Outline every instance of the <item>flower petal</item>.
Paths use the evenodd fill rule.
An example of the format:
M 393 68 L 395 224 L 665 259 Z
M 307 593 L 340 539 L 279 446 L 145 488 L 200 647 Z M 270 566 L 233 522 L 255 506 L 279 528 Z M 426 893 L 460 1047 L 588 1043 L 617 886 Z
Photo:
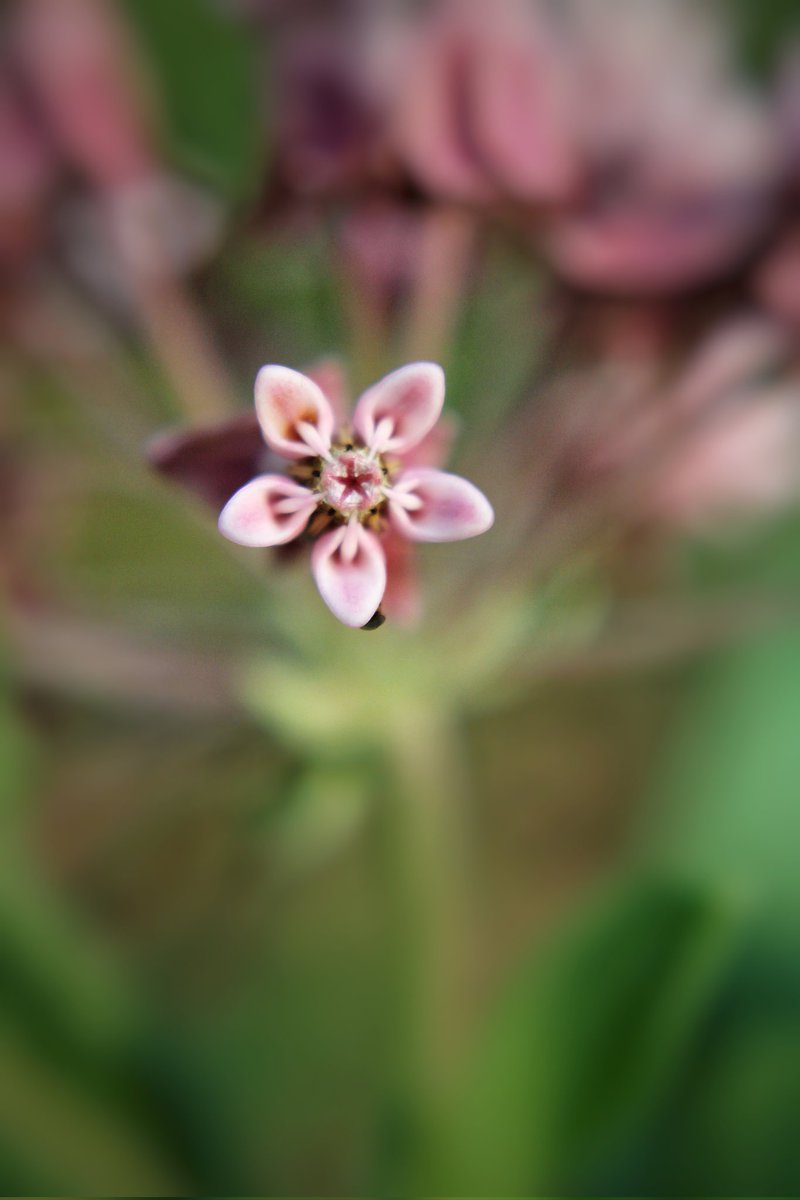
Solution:
M 301 533 L 317 506 L 317 497 L 307 489 L 281 475 L 265 475 L 256 478 L 238 490 L 225 506 L 219 518 L 219 529 L 228 539 L 241 545 L 256 547 L 274 546 L 291 541 Z
M 269 445 L 285 458 L 299 459 L 311 456 L 326 456 L 330 446 L 334 423 L 331 406 L 320 387 L 305 375 L 284 366 L 270 365 L 261 368 L 256 379 L 255 392 L 256 410 L 263 434 Z
M 395 102 L 395 140 L 412 174 L 425 188 L 450 198 L 477 204 L 491 199 L 495 192 L 471 135 L 470 109 L 473 99 L 475 46 L 455 5 L 451 5 L 420 28 L 418 36 L 409 40 L 404 56 L 402 83 Z
M 377 538 L 355 521 L 320 537 L 312 550 L 311 567 L 320 595 L 333 614 L 345 625 L 360 628 L 370 620 L 380 605 L 386 586 L 387 573 L 384 552 Z
M 480 6 L 480 22 L 473 36 L 481 40 L 474 57 L 472 83 L 475 101 L 471 114 L 472 138 L 486 166 L 487 174 L 501 185 L 502 190 L 529 201 L 564 202 L 578 183 L 578 146 L 570 104 L 568 69 L 564 53 L 543 4 L 538 10 L 525 0 L 496 0 L 493 4 Z
M 437 422 L 443 405 L 445 385 L 443 370 L 437 364 L 421 362 L 407 365 L 386 376 L 362 395 L 355 409 L 353 420 L 354 428 L 371 450 L 379 453 L 388 452 L 405 453 L 419 442 Z
M 413 540 L 435 542 L 459 540 L 479 535 L 490 528 L 494 520 L 493 508 L 481 491 L 468 481 L 458 476 L 428 468 L 417 468 L 404 473 L 391 491 L 389 505 L 392 522 L 398 531 Z
M 387 586 L 381 604 L 381 610 L 394 624 L 411 628 L 419 623 L 422 613 L 422 596 L 415 564 L 416 551 L 410 541 L 389 527 L 381 539 L 387 563 Z
M 416 467 L 437 468 L 442 467 L 448 459 L 459 429 L 459 422 L 452 413 L 444 413 L 434 427 L 417 443 L 407 452 L 397 456 L 404 468 Z
M 767 198 L 754 189 L 742 195 L 713 194 L 703 197 L 701 202 L 653 205 L 635 196 L 624 208 L 618 204 L 614 210 L 560 212 L 545 231 L 542 250 L 561 274 L 581 287 L 617 294 L 669 295 L 687 288 L 710 283 L 723 272 L 738 264 L 748 253 L 764 229 L 770 211 Z
M 348 417 L 350 407 L 348 382 L 344 365 L 340 359 L 332 355 L 315 361 L 306 371 L 307 376 L 320 388 L 331 406 L 335 427 L 343 426 Z
M 170 431 L 158 434 L 146 447 L 146 459 L 160 474 L 196 494 L 219 510 L 233 493 L 267 468 L 265 460 L 272 457 L 272 453 L 264 443 L 255 413 L 245 413 L 211 426 L 195 429 Z

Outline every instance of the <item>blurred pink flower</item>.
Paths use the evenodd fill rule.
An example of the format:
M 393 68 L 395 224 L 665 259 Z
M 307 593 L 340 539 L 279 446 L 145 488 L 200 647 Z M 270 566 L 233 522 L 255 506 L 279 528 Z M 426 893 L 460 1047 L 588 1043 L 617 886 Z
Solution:
M 208 260 L 219 245 L 224 223 L 222 206 L 211 193 L 176 175 L 154 172 L 137 181 L 93 195 L 80 195 L 65 203 L 58 223 L 65 245 L 65 256 L 75 271 L 103 298 L 124 308 L 129 295 L 131 279 L 136 278 L 159 281 L 183 277 Z
M 346 30 L 333 25 L 302 26 L 286 38 L 280 53 L 276 102 L 278 121 L 277 155 L 280 172 L 291 189 L 303 196 L 349 189 L 361 181 L 369 169 L 376 150 L 379 119 L 377 99 L 367 81 L 357 39 Z
M 220 205 L 203 190 L 171 174 L 162 164 L 156 120 L 156 95 L 121 6 L 106 0 L 25 0 L 12 10 L 11 43 L 54 146 L 65 164 L 73 168 L 89 187 L 67 200 L 58 212 L 58 229 L 65 243 L 65 255 L 76 272 L 112 302 L 125 298 L 131 275 L 160 279 L 183 275 L 209 256 L 218 243 L 222 223 Z
M 790 326 L 800 330 L 800 223 L 794 223 L 785 233 L 759 266 L 755 280 L 755 287 L 759 300 L 771 313 Z
M 57 159 L 52 146 L 24 102 L 20 89 L 15 86 L 8 63 L 0 59 L 0 209 L 0 261 L 5 265 L 20 265 L 44 238 L 47 205 L 57 171 Z
M 668 293 L 706 283 L 736 267 L 757 244 L 773 215 L 783 166 L 778 126 L 770 109 L 733 76 L 723 29 L 700 6 L 680 0 L 613 0 L 603 7 L 588 0 L 571 0 L 566 10 L 571 26 L 571 75 L 575 86 L 572 109 L 584 167 L 585 190 L 575 203 L 552 217 L 545 231 L 542 248 L 557 270 L 581 286 L 612 292 Z
M 27 0 L 16 8 L 15 39 L 45 117 L 66 157 L 75 162 L 98 187 L 118 187 L 143 178 L 153 169 L 152 124 L 145 79 L 116 5 L 100 0 Z
M 428 19 L 420 23 L 409 38 L 406 61 L 397 81 L 395 135 L 401 155 L 421 185 L 450 198 L 482 203 L 506 195 L 532 201 L 564 200 L 577 186 L 579 165 L 570 117 L 567 72 L 570 66 L 542 4 L 500 0 L 488 5 L 480 0 L 441 0 Z
M 532 229 L 536 243 L 557 271 L 581 287 L 613 293 L 666 294 L 706 283 L 735 268 L 756 247 L 774 214 L 787 159 L 775 112 L 734 76 L 723 26 L 692 0 L 563 0 L 557 8 L 538 0 L 440 0 L 409 35 L 405 68 L 397 73 L 394 133 L 397 151 L 417 181 L 432 192 L 476 204 L 513 203 L 507 211 Z
M 653 512 L 662 520 L 698 532 L 709 532 L 731 521 L 769 516 L 800 496 L 800 384 L 768 385 L 726 405 L 722 410 L 715 412 L 686 440 L 653 479 L 651 501 Z
M 729 319 L 702 342 L 662 398 L 661 436 L 664 451 L 655 457 L 649 479 L 647 503 L 650 514 L 662 523 L 695 532 L 712 533 L 733 523 L 767 517 L 800 497 L 800 381 L 787 369 L 790 361 L 790 341 L 779 325 L 763 317 L 741 316 Z
M 369 201 L 355 206 L 344 215 L 340 229 L 340 245 L 343 265 L 374 314 L 387 315 L 409 292 L 417 276 L 422 251 L 423 219 L 418 209 L 384 199 Z
M 566 377 L 560 382 L 564 393 L 581 398 L 576 433 L 568 444 L 566 479 L 573 488 L 590 487 L 600 499 L 608 487 L 613 495 L 620 484 L 628 510 L 637 509 L 644 521 L 673 529 L 710 533 L 735 521 L 766 516 L 800 496 L 800 381 L 789 372 L 789 339 L 776 323 L 760 317 L 742 316 L 728 320 L 706 338 L 670 380 L 663 377 L 663 364 L 627 360 L 608 361 L 599 369 Z
M 459 540 L 485 532 L 493 523 L 493 511 L 485 496 L 465 479 L 419 463 L 416 452 L 427 453 L 426 443 L 439 418 L 444 398 L 444 373 L 433 363 L 413 363 L 390 374 L 367 390 L 356 403 L 351 428 L 337 431 L 334 410 L 323 390 L 309 377 L 280 365 L 261 368 L 256 383 L 256 411 L 266 445 L 290 463 L 286 474 L 262 474 L 239 489 L 223 508 L 219 523 L 222 534 L 245 547 L 283 546 L 306 533 L 315 538 L 311 559 L 312 572 L 323 600 L 339 620 L 351 627 L 367 626 L 377 614 L 387 590 L 387 562 L 398 571 L 398 608 L 412 615 L 414 603 L 402 545 L 404 540 L 427 542 Z

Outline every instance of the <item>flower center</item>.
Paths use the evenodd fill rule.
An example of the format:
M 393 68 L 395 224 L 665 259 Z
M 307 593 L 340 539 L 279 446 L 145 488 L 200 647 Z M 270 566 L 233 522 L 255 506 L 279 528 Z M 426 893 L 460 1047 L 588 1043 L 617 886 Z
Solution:
M 320 481 L 320 489 L 323 500 L 332 507 L 347 515 L 368 511 L 380 503 L 383 497 L 383 473 L 379 462 L 369 456 L 364 450 L 334 451 L 333 460 L 323 466 Z

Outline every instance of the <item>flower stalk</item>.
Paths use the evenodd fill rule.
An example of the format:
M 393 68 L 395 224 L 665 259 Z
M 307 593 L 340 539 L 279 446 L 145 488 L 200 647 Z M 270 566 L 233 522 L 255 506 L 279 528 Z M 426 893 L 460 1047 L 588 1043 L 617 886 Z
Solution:
M 464 818 L 466 786 L 462 743 L 451 713 L 422 703 L 403 707 L 386 731 L 385 756 L 390 782 L 385 799 L 385 844 L 391 925 L 389 959 L 391 1036 L 386 1041 L 392 1048 L 390 1075 L 395 1129 L 401 1130 L 398 1178 L 391 1181 L 393 1187 L 414 1188 L 415 1173 L 428 1178 L 431 1162 L 450 1105 L 468 1017 L 464 998 L 468 995 L 469 939 L 466 826 Z

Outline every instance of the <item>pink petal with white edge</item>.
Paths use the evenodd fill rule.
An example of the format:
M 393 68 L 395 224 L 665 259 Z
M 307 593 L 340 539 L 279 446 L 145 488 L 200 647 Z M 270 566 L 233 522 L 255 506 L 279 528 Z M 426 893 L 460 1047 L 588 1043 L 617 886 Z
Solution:
M 488 500 L 478 488 L 461 477 L 433 469 L 420 468 L 406 471 L 392 489 L 389 500 L 390 516 L 397 531 L 416 541 L 441 542 L 466 539 L 481 534 L 490 528 L 494 521 L 494 512 Z
M 386 587 L 387 573 L 384 552 L 377 538 L 358 523 L 353 522 L 321 536 L 314 546 L 311 558 L 311 569 L 321 596 L 333 614 L 345 625 L 360 628 L 371 619 L 379 607 Z
M 289 459 L 299 459 L 311 456 L 326 456 L 330 447 L 334 424 L 334 416 L 330 403 L 317 383 L 299 372 L 283 366 L 269 365 L 261 368 L 256 379 L 255 392 L 256 411 L 265 440 L 276 452 Z
M 407 365 L 391 373 L 367 390 L 358 401 L 353 418 L 354 428 L 370 449 L 377 453 L 392 452 L 403 454 L 419 443 L 438 421 L 444 401 L 445 383 L 442 368 L 432 363 L 421 362 Z
M 281 475 L 265 475 L 256 478 L 237 491 L 225 506 L 219 518 L 219 529 L 226 538 L 241 545 L 252 547 L 267 547 L 289 542 L 302 533 L 310 517 L 317 507 L 317 498 L 307 489 Z

